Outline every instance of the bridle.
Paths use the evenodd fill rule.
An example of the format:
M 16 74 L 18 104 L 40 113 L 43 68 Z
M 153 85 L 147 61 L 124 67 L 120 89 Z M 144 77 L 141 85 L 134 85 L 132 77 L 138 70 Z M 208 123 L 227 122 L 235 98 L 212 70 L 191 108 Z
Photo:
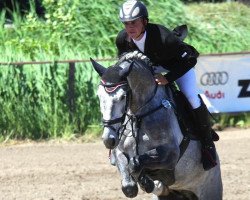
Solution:
M 111 129 L 118 134 L 119 140 L 121 137 L 121 136 L 125 130 L 127 123 L 132 120 L 139 117 L 142 118 L 158 110 L 163 107 L 162 104 L 153 109 L 148 112 L 141 115 L 137 115 L 136 113 L 137 113 L 149 104 L 154 98 L 156 94 L 158 88 L 158 84 L 155 84 L 155 87 L 152 95 L 143 105 L 138 108 L 134 115 L 128 114 L 128 110 L 129 100 L 131 96 L 131 88 L 129 88 L 129 85 L 127 81 L 123 81 L 116 83 L 109 83 L 103 80 L 102 79 L 100 85 L 102 85 L 107 93 L 111 93 L 115 92 L 118 88 L 126 86 L 126 95 L 125 111 L 122 116 L 117 118 L 108 120 L 102 119 L 103 126 Z M 117 129 L 115 129 L 113 125 L 120 123 L 121 123 L 121 126 Z M 125 122 L 126 115 L 128 118 L 127 122 Z M 150 72 L 153 74 L 153 71 Z
M 102 119 L 103 126 L 111 129 L 116 132 L 119 132 L 113 126 L 114 124 L 118 124 L 119 123 L 123 124 L 124 120 L 125 120 L 128 101 L 127 97 L 126 100 L 125 111 L 122 116 L 117 118 L 108 120 Z M 111 93 L 115 92 L 118 88 L 126 86 L 124 87 L 128 88 L 128 83 L 127 81 L 123 81 L 116 83 L 107 83 L 106 81 L 102 80 L 101 81 L 100 85 L 102 85 L 107 93 Z M 126 97 L 128 94 L 128 89 L 126 89 Z
M 168 108 L 166 109 L 172 108 L 174 111 L 177 117 L 178 117 L 178 113 L 177 112 L 174 104 L 171 100 L 163 99 L 159 105 L 142 114 L 140 113 L 139 115 L 139 111 L 140 111 L 148 105 L 153 100 L 156 95 L 158 89 L 158 85 L 156 82 L 155 85 L 154 91 L 152 95 L 143 105 L 138 108 L 134 114 L 128 114 L 128 109 L 129 101 L 131 97 L 131 89 L 129 86 L 128 81 L 123 81 L 116 83 L 108 83 L 103 80 L 102 79 L 100 85 L 102 85 L 107 93 L 111 93 L 115 92 L 118 88 L 122 87 L 126 87 L 126 98 L 125 111 L 122 116 L 114 119 L 106 120 L 102 119 L 103 125 L 105 127 L 107 127 L 113 130 L 118 136 L 119 141 L 124 133 L 124 132 L 129 121 L 131 122 L 132 131 L 131 129 L 132 135 L 136 141 L 136 152 L 138 156 L 138 144 L 139 146 L 138 135 L 139 137 L 138 130 L 140 129 L 140 125 L 143 118 L 154 113 L 162 108 Z M 190 138 L 185 134 L 179 146 L 180 148 L 180 153 L 178 161 L 179 161 L 182 156 L 187 148 L 189 144 Z M 122 123 L 121 124 L 118 129 L 114 129 L 113 125 L 118 123 Z M 154 75 L 154 72 L 148 68 L 147 69 L 151 71 L 152 75 Z M 125 122 L 126 117 L 127 117 L 127 121 Z M 125 137 L 129 137 L 126 134 Z M 136 129 L 133 128 L 135 125 Z

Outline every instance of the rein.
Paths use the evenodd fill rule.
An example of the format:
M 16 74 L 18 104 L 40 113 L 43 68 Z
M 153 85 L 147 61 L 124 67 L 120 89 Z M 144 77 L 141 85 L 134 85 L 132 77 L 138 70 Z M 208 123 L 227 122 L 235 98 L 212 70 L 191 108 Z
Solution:
M 171 109 L 171 108 L 174 109 L 175 114 L 177 117 L 178 119 L 178 114 L 176 109 L 173 103 L 170 101 L 166 99 L 162 100 L 161 104 L 153 109 L 143 114 L 139 115 L 127 115 L 129 116 L 129 120 L 128 121 L 130 120 L 132 125 L 132 135 L 135 139 L 136 143 L 136 154 L 139 155 L 139 142 L 138 138 L 139 136 L 138 132 L 140 128 L 140 124 L 143 118 L 150 115 L 159 110 L 162 108 Z M 184 132 L 183 133 L 183 137 L 181 142 L 179 145 L 180 152 L 178 160 L 179 161 L 185 152 L 190 142 L 190 138 L 189 135 Z M 184 125 L 179 123 L 180 127 Z M 183 126 L 181 130 L 184 130 L 185 126 L 184 128 Z M 126 125 L 124 126 L 126 127 Z

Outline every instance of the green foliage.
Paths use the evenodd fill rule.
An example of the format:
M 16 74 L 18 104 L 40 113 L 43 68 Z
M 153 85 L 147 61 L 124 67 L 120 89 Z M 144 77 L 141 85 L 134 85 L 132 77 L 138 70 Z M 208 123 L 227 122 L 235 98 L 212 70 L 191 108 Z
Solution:
M 187 22 L 186 17 L 186 16 L 183 4 L 178 0 L 161 0 L 157 1 L 151 0 L 146 0 L 148 1 L 143 1 L 148 5 L 147 7 L 148 9 L 150 22 L 167 25 L 166 26 L 171 28 L 173 28 L 178 25 L 184 24 Z
M 55 60 L 63 56 L 59 53 L 71 49 L 75 52 L 82 53 L 100 58 L 110 56 L 114 57 L 116 54 L 114 43 L 117 33 L 122 29 L 122 23 L 120 22 L 118 17 L 119 7 L 123 2 L 123 0 L 117 1 L 112 0 L 104 1 L 99 0 L 94 2 L 78 0 L 44 0 L 43 4 L 46 10 L 45 19 L 39 19 L 33 9 L 33 11 L 29 13 L 22 19 L 14 20 L 14 29 L 2 29 L 0 35 L 0 42 L 1 40 L 4 48 L 10 47 L 19 53 L 25 54 L 24 60 L 30 59 L 32 60 L 42 51 L 49 56 L 53 55 Z M 162 23 L 164 22 L 173 27 L 177 24 L 184 23 L 183 19 L 184 11 L 182 4 L 178 1 L 171 0 L 169 1 L 164 0 L 156 1 L 147 0 L 145 2 L 148 6 L 150 14 L 150 20 L 153 22 Z
M 188 42 L 192 43 L 202 53 L 222 53 L 229 52 L 250 51 L 250 32 L 246 30 L 250 30 L 250 24 L 247 22 L 250 17 L 250 9 L 243 4 L 237 3 L 228 3 L 212 4 L 204 3 L 202 4 L 193 4 L 186 7 L 186 13 L 188 13 L 190 33 L 190 37 L 188 38 Z
M 57 72 L 57 65 L 51 66 L 44 66 L 40 68 L 37 66 L 1 67 L 1 106 L 1 133 L 7 132 L 10 130 L 15 133 L 14 137 L 20 138 L 27 137 L 35 139 L 42 137 L 47 137 L 48 130 L 52 131 L 52 135 L 56 136 L 57 127 L 60 114 L 57 113 L 60 112 L 64 115 L 63 108 L 66 108 L 60 100 L 62 94 L 64 95 L 63 87 L 59 87 L 54 76 L 59 74 L 64 75 L 62 71 Z M 59 124 L 66 124 L 63 121 Z M 48 123 L 49 121 L 53 123 Z M 33 135 L 26 135 L 31 134 Z
M 210 3 L 214 3 L 225 2 L 229 0 L 181 0 L 182 2 L 187 3 L 199 3 L 203 2 Z
M 6 66 L 0 66 L 0 92 L 1 96 L 0 101 L 1 106 L 0 109 L 0 131 L 4 137 L 8 137 L 11 132 L 11 138 L 21 139 L 28 138 L 35 139 L 65 137 L 70 133 L 70 135 L 75 134 L 78 136 L 84 132 L 90 124 L 98 124 L 97 119 L 100 119 L 98 102 L 96 98 L 95 92 L 97 85 L 96 80 L 98 79 L 91 69 L 89 64 L 76 64 L 75 89 L 75 107 L 71 118 L 71 111 L 68 100 L 68 64 L 59 64 L 55 63 L 51 65 L 47 64 L 42 65 Z
M 215 118 L 219 125 L 222 129 L 226 127 L 237 127 L 241 128 L 250 127 L 250 113 L 238 113 L 232 114 L 228 113 L 230 114 L 214 114 Z
M 14 49 L 15 54 L 24 54 L 23 60 L 33 60 L 41 51 L 55 60 L 60 58 L 64 59 L 62 52 L 72 49 L 75 53 L 81 53 L 88 56 L 103 57 L 114 57 L 116 53 L 114 42 L 117 34 L 122 28 L 122 23 L 119 22 L 118 15 L 119 7 L 123 0 L 117 1 L 112 0 L 104 1 L 99 0 L 92 2 L 84 0 L 44 0 L 43 4 L 46 10 L 45 19 L 38 18 L 33 8 L 23 19 L 19 17 L 18 12 L 14 14 L 14 28 L 10 29 L 0 29 L 0 40 L 3 49 L 9 48 Z M 238 51 L 245 51 L 250 49 L 249 24 L 247 21 L 250 16 L 250 9 L 245 5 L 238 3 L 228 3 L 212 4 L 207 3 L 184 6 L 179 0 L 161 0 L 157 1 L 149 0 L 144 0 L 149 10 L 149 17 L 151 22 L 164 24 L 171 29 L 180 24 L 188 24 L 189 30 L 189 36 L 186 40 L 196 47 L 202 53 L 216 53 Z M 2 12 L 0 25 L 4 23 L 4 12 Z

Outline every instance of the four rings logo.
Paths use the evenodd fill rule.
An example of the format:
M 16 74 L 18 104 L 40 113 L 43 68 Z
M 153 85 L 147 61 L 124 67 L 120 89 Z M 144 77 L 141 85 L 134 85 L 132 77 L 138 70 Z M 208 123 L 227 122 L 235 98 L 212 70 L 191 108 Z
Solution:
M 229 78 L 229 76 L 227 72 L 223 71 L 219 72 L 207 72 L 202 75 L 200 81 L 201 85 L 206 86 L 220 85 L 224 85 L 228 82 Z

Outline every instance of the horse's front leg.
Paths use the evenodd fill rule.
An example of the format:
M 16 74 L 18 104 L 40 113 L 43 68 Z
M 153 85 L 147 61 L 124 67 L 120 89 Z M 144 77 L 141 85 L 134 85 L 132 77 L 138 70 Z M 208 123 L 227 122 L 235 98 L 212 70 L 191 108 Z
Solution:
M 137 196 L 138 192 L 138 187 L 136 182 L 132 176 L 130 175 L 128 167 L 128 160 L 125 154 L 122 152 L 117 148 L 116 148 L 113 153 L 115 153 L 115 157 L 116 161 L 115 162 L 118 169 L 121 175 L 122 179 L 122 190 L 126 197 L 133 198 Z
M 125 154 L 116 148 L 113 152 L 115 155 L 115 162 L 116 166 L 117 166 L 122 178 L 122 190 L 126 197 L 132 198 L 136 197 L 138 193 L 138 189 L 137 182 L 138 182 L 142 190 L 143 190 L 148 193 L 152 193 L 156 195 L 159 195 L 168 194 L 168 189 L 166 186 L 165 187 L 161 181 L 153 181 L 143 172 L 139 174 L 141 175 L 135 176 L 137 175 L 130 176 L 131 171 L 129 169 L 129 163 L 127 158 Z
M 145 171 L 159 169 L 164 169 L 173 170 L 175 167 L 177 163 L 179 156 L 179 148 L 173 145 L 174 146 L 166 145 L 161 145 L 157 147 L 145 152 L 144 154 L 138 155 L 130 159 L 128 165 L 128 170 L 129 172 L 139 184 L 142 189 L 148 193 L 153 193 L 157 195 L 167 195 L 169 191 L 167 186 L 163 184 L 160 180 L 156 180 L 154 181 L 149 177 Z
M 174 145 L 159 145 L 161 146 L 157 146 L 157 147 L 145 152 L 145 153 L 131 158 L 129 162 L 129 169 L 131 174 L 140 174 L 143 169 L 147 169 L 151 170 L 158 169 L 162 169 L 173 170 L 177 164 L 180 152 L 179 147 Z
M 161 145 L 157 147 L 145 152 L 145 153 L 131 158 L 129 162 L 129 171 L 132 176 L 142 185 L 146 188 L 146 192 L 152 192 L 154 189 L 154 185 L 153 180 L 148 177 L 148 176 L 144 174 L 144 170 L 148 171 L 157 169 L 174 170 L 175 167 L 178 161 L 179 155 L 179 148 L 173 145 L 174 146 L 166 145 Z

